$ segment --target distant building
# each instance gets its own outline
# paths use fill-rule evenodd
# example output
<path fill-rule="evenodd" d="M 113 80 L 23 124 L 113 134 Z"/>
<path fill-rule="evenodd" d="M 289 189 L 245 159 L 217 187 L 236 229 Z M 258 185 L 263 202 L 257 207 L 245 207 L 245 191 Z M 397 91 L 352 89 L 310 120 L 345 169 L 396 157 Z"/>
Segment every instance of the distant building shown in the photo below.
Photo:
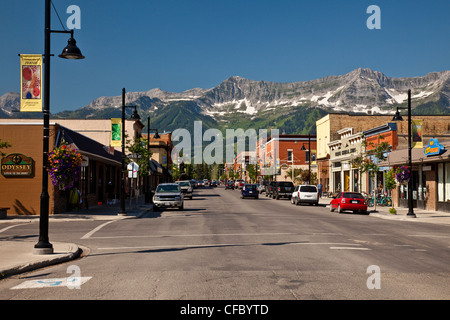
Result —
<path fill-rule="evenodd" d="M 277 136 L 269 136 L 266 141 L 263 139 L 258 140 L 256 151 L 257 159 L 260 170 L 260 176 L 276 181 L 293 181 L 292 173 L 292 169 L 298 169 L 309 170 L 313 173 L 317 172 L 316 157 L 316 135 L 299 135 L 281 134 Z"/>

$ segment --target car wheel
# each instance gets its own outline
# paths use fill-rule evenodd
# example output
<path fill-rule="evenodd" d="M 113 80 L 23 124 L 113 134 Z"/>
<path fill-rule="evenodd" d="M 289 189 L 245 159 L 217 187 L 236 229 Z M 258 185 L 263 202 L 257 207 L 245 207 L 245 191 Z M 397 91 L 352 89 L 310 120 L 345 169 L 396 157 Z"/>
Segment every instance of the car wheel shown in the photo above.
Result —
<path fill-rule="evenodd" d="M 330 203 L 330 208 L 329 206 L 330 212 L 334 212 L 335 208 L 334 210 L 332 206 Z"/>
<path fill-rule="evenodd" d="M 180 211 L 184 210 L 184 204 L 182 205 L 178 208 Z"/>
<path fill-rule="evenodd" d="M 291 202 L 290 200 L 291 204 L 295 204 L 294 199 L 295 198 L 291 197 Z"/>
<path fill-rule="evenodd" d="M 341 209 L 340 205 L 338 205 L 337 210 L 338 213 L 342 213 L 342 209 Z"/>
<path fill-rule="evenodd" d="M 299 204 L 299 200 L 300 199 L 296 198 L 295 203 L 296 206 L 300 205 Z"/>

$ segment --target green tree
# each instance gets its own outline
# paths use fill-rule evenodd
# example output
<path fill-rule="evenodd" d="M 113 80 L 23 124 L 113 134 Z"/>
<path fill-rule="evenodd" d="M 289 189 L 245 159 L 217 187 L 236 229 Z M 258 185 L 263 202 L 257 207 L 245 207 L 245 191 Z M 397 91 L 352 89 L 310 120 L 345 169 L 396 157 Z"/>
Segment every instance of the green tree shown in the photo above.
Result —
<path fill-rule="evenodd" d="M 147 139 L 141 138 L 134 138 L 133 143 L 127 140 L 127 148 L 129 152 L 138 156 L 137 158 L 132 160 L 139 165 L 139 172 L 138 170 L 139 175 L 144 176 L 149 175 L 150 167 L 148 159 L 150 159 L 152 155 L 152 151 L 147 149 Z"/>

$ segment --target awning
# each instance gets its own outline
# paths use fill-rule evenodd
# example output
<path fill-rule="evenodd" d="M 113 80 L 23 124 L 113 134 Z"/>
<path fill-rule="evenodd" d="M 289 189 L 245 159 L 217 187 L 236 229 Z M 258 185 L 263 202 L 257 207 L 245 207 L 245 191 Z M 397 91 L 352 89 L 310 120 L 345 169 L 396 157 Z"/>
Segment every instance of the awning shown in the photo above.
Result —
<path fill-rule="evenodd" d="M 104 145 L 77 132 L 62 126 L 60 126 L 55 144 L 58 148 L 62 143 L 66 143 L 69 145 L 73 145 L 81 154 L 86 156 L 90 159 L 94 160 L 98 160 L 110 164 L 121 165 L 122 157 L 121 158 L 122 153 L 114 149 Z"/>
<path fill-rule="evenodd" d="M 445 141 L 440 143 L 446 148 L 445 152 L 439 155 L 431 156 L 425 156 L 423 152 L 424 148 L 411 149 L 411 159 L 413 164 L 436 162 L 450 161 L 450 141 Z M 379 163 L 379 166 L 392 166 L 397 165 L 408 164 L 408 149 L 402 149 L 393 151 L 388 155 L 387 159 Z"/>

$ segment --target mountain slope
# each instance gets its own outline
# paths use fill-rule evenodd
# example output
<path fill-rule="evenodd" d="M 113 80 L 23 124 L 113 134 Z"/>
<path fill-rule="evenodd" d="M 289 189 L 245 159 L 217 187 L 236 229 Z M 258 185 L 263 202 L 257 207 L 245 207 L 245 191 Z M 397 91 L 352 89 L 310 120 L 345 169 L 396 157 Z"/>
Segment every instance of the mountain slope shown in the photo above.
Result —
<path fill-rule="evenodd" d="M 127 92 L 126 99 L 127 105 L 136 105 L 143 121 L 150 115 L 152 127 L 171 131 L 177 128 L 191 129 L 195 120 L 202 121 L 204 130 L 211 127 L 222 128 L 266 128 L 275 127 L 290 133 L 307 133 L 314 129 L 314 121 L 329 112 L 344 112 L 389 114 L 394 112 L 396 108 L 406 106 L 408 89 L 412 90 L 413 114 L 450 114 L 450 71 L 432 72 L 422 77 L 406 78 L 391 78 L 378 71 L 360 68 L 343 75 L 326 77 L 310 81 L 282 83 L 263 81 L 255 81 L 235 76 L 228 78 L 214 88 L 208 89 L 196 88 L 179 93 L 168 92 L 158 89 L 153 89 L 143 92 Z M 52 118 L 100 118 L 121 117 L 122 96 L 97 98 L 86 106 L 73 111 L 65 111 L 52 115 Z M 19 95 L 15 93 L 8 93 L 0 97 L 0 117 L 30 117 L 29 114 L 13 112 L 19 108 Z M 133 110 L 127 109 L 128 114 Z"/>

